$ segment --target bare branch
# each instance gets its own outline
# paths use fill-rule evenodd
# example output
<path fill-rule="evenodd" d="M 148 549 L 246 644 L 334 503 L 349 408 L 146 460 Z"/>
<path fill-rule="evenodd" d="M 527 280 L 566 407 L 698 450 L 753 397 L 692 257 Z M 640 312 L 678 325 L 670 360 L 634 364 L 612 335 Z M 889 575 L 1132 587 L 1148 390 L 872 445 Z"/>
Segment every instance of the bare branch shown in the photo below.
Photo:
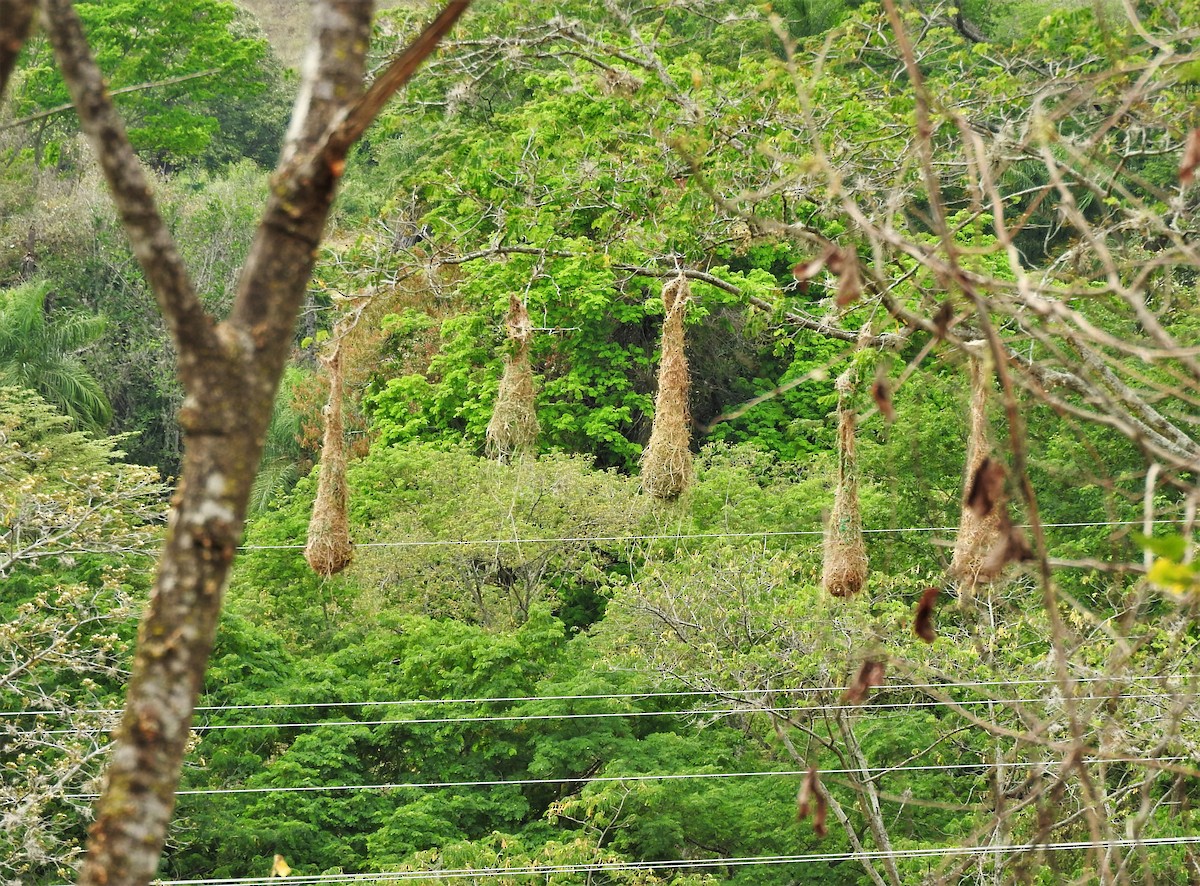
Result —
<path fill-rule="evenodd" d="M 218 73 L 218 69 L 209 69 L 166 79 L 124 87 L 109 91 L 109 97 L 173 85 L 195 79 L 211 76 Z M 0 127 L 0 132 L 24 126 L 30 123 L 72 110 L 76 107 L 73 102 L 59 105 L 9 122 Z"/>
<path fill-rule="evenodd" d="M 370 86 L 364 95 L 350 110 L 330 140 L 330 149 L 341 156 L 366 131 L 393 96 L 407 83 L 426 58 L 432 54 L 443 38 L 470 6 L 471 0 L 454 0 L 445 6 L 438 16 L 385 70 Z"/>

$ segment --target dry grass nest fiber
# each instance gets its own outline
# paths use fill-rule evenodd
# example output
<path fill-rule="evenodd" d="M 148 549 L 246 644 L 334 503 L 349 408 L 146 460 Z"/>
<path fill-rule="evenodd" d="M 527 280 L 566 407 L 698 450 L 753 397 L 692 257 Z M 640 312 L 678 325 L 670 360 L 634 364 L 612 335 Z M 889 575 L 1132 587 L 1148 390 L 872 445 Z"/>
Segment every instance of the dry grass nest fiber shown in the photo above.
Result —
<path fill-rule="evenodd" d="M 971 395 L 969 420 L 970 424 L 959 527 L 949 571 L 962 588 L 969 590 L 978 584 L 991 582 L 1001 576 L 1006 560 L 988 556 L 1003 540 L 1003 508 L 996 507 L 983 517 L 968 505 L 968 496 L 980 467 L 991 454 L 991 447 L 988 431 L 987 409 L 991 385 L 991 372 L 986 359 L 973 353 L 970 359 Z"/>
<path fill-rule="evenodd" d="M 342 408 L 343 388 L 339 348 L 325 361 L 329 372 L 330 394 L 324 413 L 325 422 L 317 492 L 308 528 L 307 544 L 304 551 L 305 559 L 315 572 L 326 578 L 343 571 L 353 560 L 354 549 L 349 532 L 348 513 L 348 490 L 346 476 L 346 460 Z"/>
<path fill-rule="evenodd" d="M 537 414 L 530 355 L 533 336 L 532 324 L 525 304 L 519 297 L 511 295 L 507 321 L 508 337 L 512 348 L 506 359 L 492 416 L 486 430 L 486 449 L 489 457 L 507 463 L 521 453 L 535 449 L 540 431 Z"/>
<path fill-rule="evenodd" d="M 852 369 L 837 378 L 838 402 L 838 475 L 833 507 L 824 533 L 822 583 L 824 590 L 832 596 L 841 597 L 853 596 L 864 588 L 868 573 L 868 563 L 858 494 L 855 443 L 856 416 L 849 402 L 853 384 Z"/>
<path fill-rule="evenodd" d="M 688 403 L 690 388 L 690 377 L 685 348 L 684 317 L 691 294 L 688 279 L 681 274 L 665 284 L 662 291 L 665 314 L 662 327 L 661 350 L 654 418 L 650 438 L 641 458 L 641 484 L 647 493 L 659 499 L 674 500 L 686 490 L 692 479 L 693 465 L 690 447 L 690 417 Z"/>

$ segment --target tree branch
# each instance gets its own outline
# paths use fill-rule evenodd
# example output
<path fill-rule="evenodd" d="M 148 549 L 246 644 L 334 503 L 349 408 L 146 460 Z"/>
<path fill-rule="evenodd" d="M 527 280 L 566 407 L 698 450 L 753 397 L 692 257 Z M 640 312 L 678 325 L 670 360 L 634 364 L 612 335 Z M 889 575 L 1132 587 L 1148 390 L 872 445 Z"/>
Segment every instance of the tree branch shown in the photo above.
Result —
<path fill-rule="evenodd" d="M 352 108 L 330 138 L 328 150 L 340 152 L 339 157 L 366 131 L 393 96 L 405 85 L 428 56 L 432 54 L 442 39 L 469 7 L 471 0 L 451 0 L 442 11 L 402 53 L 394 58 L 382 74 L 374 80 L 366 92 Z"/>
<path fill-rule="evenodd" d="M 211 76 L 218 73 L 218 69 L 210 69 L 161 80 L 128 86 L 113 90 L 108 93 L 110 97 L 172 85 L 199 78 Z M 19 127 L 62 113 L 72 110 L 76 107 L 73 102 L 59 105 L 9 122 L 0 127 L 0 132 Z"/>
<path fill-rule="evenodd" d="M 35 0 L 0 0 L 0 97 L 3 96 L 18 56 L 28 36 L 36 5 Z"/>
<path fill-rule="evenodd" d="M 145 886 L 155 874 L 171 817 L 195 704 L 203 681 L 234 553 L 237 547 L 276 392 L 341 171 L 346 143 L 330 151 L 331 136 L 359 105 L 373 4 L 364 0 L 317 0 L 313 17 L 313 35 L 292 123 L 264 215 L 245 263 L 230 318 L 217 326 L 199 305 L 102 84 L 68 0 L 42 0 L 66 77 L 101 160 L 125 224 L 181 350 L 180 374 L 187 396 L 179 415 L 185 441 L 183 466 L 154 587 L 141 626 L 124 712 L 89 838 L 80 886 Z"/>
<path fill-rule="evenodd" d="M 105 88 L 103 76 L 86 41 L 80 21 L 70 0 L 41 0 L 44 23 L 83 129 L 94 149 L 135 254 L 155 294 L 170 333 L 180 353 L 181 368 L 196 359 L 214 356 L 219 352 L 212 320 L 205 312 L 171 236 L 159 212 L 148 181 L 128 139 L 125 128 Z"/>

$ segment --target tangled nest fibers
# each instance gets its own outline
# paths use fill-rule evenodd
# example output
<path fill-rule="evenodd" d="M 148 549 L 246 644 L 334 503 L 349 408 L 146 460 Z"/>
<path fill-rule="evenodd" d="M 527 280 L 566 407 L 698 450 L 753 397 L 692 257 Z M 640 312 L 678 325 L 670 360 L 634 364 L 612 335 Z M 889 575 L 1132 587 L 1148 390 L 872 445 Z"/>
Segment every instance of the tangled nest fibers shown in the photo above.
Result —
<path fill-rule="evenodd" d="M 855 414 L 849 403 L 853 381 L 851 369 L 837 378 L 838 402 L 838 476 L 833 508 L 824 534 L 823 555 L 822 586 L 831 596 L 844 597 L 859 593 L 864 587 L 868 572 L 868 564 L 858 495 L 855 447 Z"/>
<path fill-rule="evenodd" d="M 991 455 L 991 447 L 988 434 L 987 407 L 991 384 L 990 368 L 978 343 L 972 343 L 970 363 L 971 387 L 970 424 L 960 521 L 950 568 L 951 575 L 958 580 L 961 589 L 969 591 L 978 584 L 994 581 L 1002 573 L 1006 560 L 988 556 L 1003 540 L 1004 533 L 1002 524 L 1006 514 L 998 505 L 983 517 L 967 503 L 980 467 Z"/>
<path fill-rule="evenodd" d="M 647 493 L 659 499 L 673 500 L 679 497 L 691 482 L 693 468 L 690 447 L 690 418 L 688 406 L 690 379 L 685 349 L 684 316 L 691 293 L 687 278 L 680 275 L 664 285 L 662 292 L 665 313 L 662 330 L 661 353 L 654 418 L 650 438 L 641 458 L 641 484 Z"/>
<path fill-rule="evenodd" d="M 511 295 L 507 322 L 508 336 L 513 347 L 506 359 L 493 413 L 486 430 L 486 450 L 489 457 L 502 462 L 508 462 L 521 453 L 535 448 L 540 429 L 537 418 L 530 357 L 533 334 L 532 325 L 525 305 L 519 297 Z"/>
<path fill-rule="evenodd" d="M 307 543 L 304 552 L 307 562 L 315 572 L 325 577 L 334 575 L 345 569 L 352 562 L 354 550 L 350 537 L 347 512 L 348 492 L 346 477 L 346 460 L 342 408 L 343 385 L 339 346 L 325 362 L 328 369 L 330 386 L 329 400 L 323 411 L 325 422 L 317 493 L 308 529 Z"/>

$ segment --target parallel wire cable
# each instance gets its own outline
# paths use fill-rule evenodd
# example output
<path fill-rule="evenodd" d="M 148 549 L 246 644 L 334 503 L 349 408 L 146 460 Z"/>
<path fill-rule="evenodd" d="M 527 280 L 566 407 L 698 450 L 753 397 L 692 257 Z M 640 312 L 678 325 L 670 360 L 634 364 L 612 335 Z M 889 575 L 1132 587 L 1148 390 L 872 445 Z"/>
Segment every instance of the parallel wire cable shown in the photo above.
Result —
<path fill-rule="evenodd" d="M 823 536 L 824 529 L 790 531 L 770 530 L 726 532 L 596 536 L 542 537 L 522 538 L 412 540 L 356 543 L 357 548 L 464 547 L 472 546 L 597 542 L 672 541 L 784 537 Z M 1044 529 L 1134 526 L 1144 526 L 1142 519 L 1122 521 L 1091 521 L 1048 523 L 1041 524 Z M 956 532 L 959 526 L 928 526 L 922 527 L 867 528 L 861 531 L 865 534 L 891 534 L 945 532 Z M 303 550 L 305 543 L 271 545 L 240 545 L 237 551 Z M 160 547 L 124 551 L 132 556 L 154 556 L 161 552 Z M 1174 525 L 1181 521 L 1159 520 L 1157 525 Z M 1014 524 L 1019 528 L 1031 528 L 1031 524 Z"/>
<path fill-rule="evenodd" d="M 740 866 L 827 863 L 864 860 L 937 858 L 981 854 L 1011 854 L 1031 852 L 1193 845 L 1200 843 L 1200 834 L 1176 837 L 1122 838 L 1105 841 L 1080 841 L 999 846 L 936 847 L 850 852 L 813 853 L 801 855 L 753 856 L 704 859 L 624 861 L 569 864 L 532 864 L 520 867 L 495 867 L 387 872 L 371 874 L 330 874 L 289 876 L 288 884 L 349 883 L 386 882 L 425 879 L 464 879 L 477 877 L 524 876 L 543 876 L 551 874 L 617 872 L 643 870 L 670 870 Z M 153 880 L 156 886 L 269 886 L 276 881 L 270 877 Z"/>
<path fill-rule="evenodd" d="M 203 796 L 255 794 L 317 793 L 347 793 L 409 789 L 483 788 L 513 786 L 521 787 L 575 784 L 586 786 L 590 784 L 701 780 L 720 780 L 761 777 L 804 777 L 809 770 L 769 770 L 726 773 L 679 773 L 482 780 L 469 781 L 384 783 L 361 785 L 314 785 L 186 789 L 177 791 L 174 796 Z M 1034 769 L 1059 765 L 1054 761 L 1024 761 L 1000 762 L 982 760 L 978 762 L 947 764 L 918 764 L 861 768 L 832 768 L 819 770 L 821 775 L 846 775 L 850 774 L 887 775 L 904 772 L 935 772 L 977 769 Z M 1174 763 L 1191 759 L 1186 756 L 1149 758 L 1102 758 L 1084 761 L 1091 765 Z M 65 794 L 66 799 L 95 799 L 98 793 Z"/>
<path fill-rule="evenodd" d="M 768 707 L 756 706 L 721 708 L 697 708 L 681 710 L 617 711 L 582 713 L 488 715 L 460 717 L 406 718 L 364 720 L 305 721 L 282 723 L 203 724 L 192 726 L 194 733 L 247 730 L 400 725 L 438 725 L 464 723 L 524 722 L 668 716 L 694 716 L 721 717 L 752 713 L 789 713 L 794 712 L 827 713 L 851 710 L 895 710 L 952 705 L 962 706 L 1054 703 L 1055 699 L 1038 697 L 1019 697 L 1000 699 L 977 699 L 950 701 L 928 699 L 912 702 L 882 702 L 870 704 L 840 704 L 804 706 Z M 50 735 L 98 732 L 97 728 L 57 729 L 34 732 L 6 731 L 8 735 Z M 1120 700 L 1143 700 L 1164 698 L 1161 694 L 1122 694 Z M 1076 701 L 1106 701 L 1112 699 L 1111 695 L 1076 695 Z"/>
<path fill-rule="evenodd" d="M 343 707 L 426 706 L 459 704 L 510 703 L 528 703 L 550 701 L 631 700 L 658 698 L 711 696 L 722 697 L 749 695 L 801 695 L 844 692 L 847 686 L 830 687 L 799 687 L 787 689 L 730 689 L 657 691 L 571 695 L 517 696 L 316 702 L 197 706 L 194 711 L 209 713 L 257 710 L 316 709 Z M 913 683 L 881 684 L 875 692 L 931 689 L 946 690 L 1013 686 L 1057 685 L 1058 680 L 1051 678 L 942 683 Z M 1182 682 L 1200 679 L 1200 674 L 1177 674 L 1173 675 L 1140 675 L 1075 677 L 1073 683 L 1160 681 L 1178 680 Z M 121 713 L 121 709 L 79 709 L 68 712 L 48 710 L 0 711 L 0 717 L 87 715 L 115 715 Z"/>
<path fill-rule="evenodd" d="M 733 532 L 561 537 L 502 538 L 474 540 L 414 540 L 359 543 L 355 547 L 366 548 L 457 547 L 483 545 L 537 544 L 560 543 L 695 540 L 732 538 L 824 536 L 824 529 L 787 531 L 769 530 Z M 865 534 L 894 534 L 957 531 L 959 526 L 934 526 L 928 527 L 870 528 L 861 530 Z M 1142 520 L 1121 521 L 1042 523 L 1044 529 L 1120 526 L 1142 526 Z M 298 543 L 273 545 L 241 545 L 239 551 L 302 550 L 306 545 Z M 1019 528 L 1031 528 L 1030 524 L 1018 524 Z M 1164 520 L 1159 523 L 1174 523 Z"/>
<path fill-rule="evenodd" d="M 194 727 L 196 732 L 226 730 L 276 728 L 299 728 L 311 726 L 398 725 L 509 722 L 600 719 L 626 717 L 683 716 L 733 716 L 742 714 L 767 712 L 784 713 L 801 712 L 826 713 L 850 710 L 882 710 L 915 708 L 950 704 L 934 699 L 913 702 L 884 702 L 868 705 L 858 704 L 770 707 L 754 706 L 704 709 L 546 714 L 486 715 L 463 717 L 403 718 L 363 721 L 302 722 L 285 724 L 224 724 L 202 725 Z M 962 706 L 988 704 L 1025 704 L 1048 701 L 1040 697 L 1029 698 L 978 699 L 953 702 Z M 1157 694 L 1121 695 L 1122 700 L 1141 700 L 1162 698 Z M 1078 701 L 1108 700 L 1110 695 L 1075 696 Z"/>

